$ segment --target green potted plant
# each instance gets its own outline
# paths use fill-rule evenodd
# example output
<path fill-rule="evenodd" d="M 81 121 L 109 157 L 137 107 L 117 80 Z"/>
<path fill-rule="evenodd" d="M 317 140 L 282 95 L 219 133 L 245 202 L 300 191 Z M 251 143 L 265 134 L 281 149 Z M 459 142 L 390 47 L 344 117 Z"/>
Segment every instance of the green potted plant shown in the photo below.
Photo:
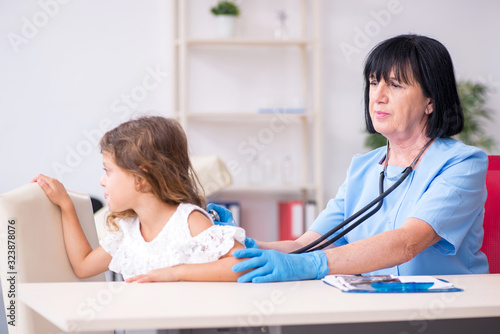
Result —
<path fill-rule="evenodd" d="M 235 18 L 239 16 L 240 12 L 239 8 L 234 2 L 230 1 L 219 1 L 215 6 L 211 8 L 212 15 L 215 15 L 216 23 L 216 32 L 218 37 L 223 38 L 228 38 L 234 35 Z"/>
<path fill-rule="evenodd" d="M 493 138 L 485 133 L 483 126 L 483 122 L 492 119 L 492 111 L 484 107 L 488 91 L 488 87 L 481 83 L 475 83 L 468 81 L 458 81 L 457 88 L 461 104 L 464 114 L 464 128 L 455 138 L 467 144 L 489 150 L 495 147 L 495 143 Z M 386 138 L 379 134 L 369 134 L 365 139 L 364 145 L 368 148 L 373 149 L 386 145 Z"/>

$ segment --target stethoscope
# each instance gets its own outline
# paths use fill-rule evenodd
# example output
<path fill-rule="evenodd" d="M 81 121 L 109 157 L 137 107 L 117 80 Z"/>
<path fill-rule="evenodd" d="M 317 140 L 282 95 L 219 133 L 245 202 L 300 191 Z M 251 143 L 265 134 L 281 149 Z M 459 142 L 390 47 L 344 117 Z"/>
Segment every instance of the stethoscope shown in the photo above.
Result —
<path fill-rule="evenodd" d="M 379 196 L 377 197 L 371 202 L 348 218 L 314 241 L 307 245 L 295 251 L 291 252 L 291 254 L 296 254 L 320 250 L 330 245 L 344 236 L 365 221 L 379 210 L 383 203 L 383 199 L 396 189 L 410 174 L 413 168 L 424 152 L 430 145 L 434 139 L 430 139 L 410 165 L 403 170 L 402 175 L 390 188 L 384 191 L 383 186 L 385 175 L 385 173 L 388 163 L 389 152 L 390 146 L 388 141 L 387 146 L 387 151 L 381 162 L 385 160 L 383 169 L 380 174 L 379 183 Z M 322 242 L 335 233 L 359 217 L 375 205 L 377 206 L 374 209 L 367 213 L 334 237 L 318 246 Z"/>

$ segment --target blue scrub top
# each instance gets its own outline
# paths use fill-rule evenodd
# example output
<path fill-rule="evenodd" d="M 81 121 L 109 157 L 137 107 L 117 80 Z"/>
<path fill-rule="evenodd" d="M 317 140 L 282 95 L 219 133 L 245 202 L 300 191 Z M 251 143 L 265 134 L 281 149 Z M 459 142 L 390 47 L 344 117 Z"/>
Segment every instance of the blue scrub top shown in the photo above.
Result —
<path fill-rule="evenodd" d="M 419 254 L 410 261 L 394 267 L 365 274 L 374 275 L 389 274 L 404 275 L 484 274 L 489 272 L 487 258 L 480 250 L 484 234 L 482 226 L 486 196 L 485 180 L 488 161 L 487 155 L 479 149 L 462 143 L 456 140 L 438 138 L 430 146 L 416 167 L 402 184 L 386 197 L 380 210 L 374 215 L 336 242 L 335 246 L 340 246 L 400 227 L 409 218 L 417 218 L 428 223 L 442 239 Z M 379 176 L 384 167 L 379 163 L 386 153 L 386 146 L 362 155 L 356 155 L 350 164 L 345 182 L 339 189 L 335 198 L 330 200 L 325 210 L 323 210 L 309 229 L 323 234 L 352 215 L 379 195 Z M 384 188 L 386 190 L 399 179 L 404 167 L 388 166 L 385 173 Z"/>

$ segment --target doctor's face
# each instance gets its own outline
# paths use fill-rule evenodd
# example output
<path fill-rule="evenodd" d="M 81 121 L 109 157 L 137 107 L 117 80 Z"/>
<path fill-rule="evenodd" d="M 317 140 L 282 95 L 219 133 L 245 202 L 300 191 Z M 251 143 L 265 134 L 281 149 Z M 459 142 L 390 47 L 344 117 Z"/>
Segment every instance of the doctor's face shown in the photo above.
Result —
<path fill-rule="evenodd" d="M 425 136 L 425 128 L 429 114 L 433 112 L 433 107 L 432 100 L 424 95 L 420 84 L 413 80 L 409 83 L 399 82 L 392 71 L 387 82 L 381 77 L 379 82 L 373 73 L 369 79 L 370 88 L 369 91 L 369 110 L 371 119 L 375 130 L 393 142 L 402 141 L 412 138 L 416 138 L 423 133 Z"/>

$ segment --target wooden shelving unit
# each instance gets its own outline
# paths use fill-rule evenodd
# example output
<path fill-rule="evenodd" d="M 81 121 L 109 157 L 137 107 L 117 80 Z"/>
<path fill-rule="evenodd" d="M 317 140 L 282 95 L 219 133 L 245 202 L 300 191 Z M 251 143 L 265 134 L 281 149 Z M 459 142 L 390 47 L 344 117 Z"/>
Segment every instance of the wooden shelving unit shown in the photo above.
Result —
<path fill-rule="evenodd" d="M 269 122 L 276 114 L 269 114 L 243 108 L 230 111 L 199 111 L 190 109 L 189 100 L 191 96 L 188 73 L 192 74 L 188 68 L 190 55 L 207 48 L 213 49 L 223 48 L 221 52 L 230 52 L 239 48 L 265 48 L 267 53 L 279 48 L 288 48 L 300 53 L 300 65 L 292 70 L 300 72 L 301 80 L 300 84 L 304 101 L 304 113 L 282 113 L 278 116 L 295 125 L 297 135 L 302 137 L 302 145 L 297 150 L 298 157 L 296 161 L 300 161 L 300 181 L 289 184 L 260 185 L 250 184 L 235 184 L 222 192 L 233 194 L 236 200 L 246 193 L 257 194 L 275 194 L 276 200 L 280 200 L 280 194 L 297 194 L 297 197 L 306 201 L 316 201 L 318 209 L 324 208 L 323 191 L 322 123 L 321 35 L 320 30 L 320 0 L 300 0 L 301 19 L 302 23 L 300 38 L 281 40 L 243 37 L 226 39 L 204 38 L 196 38 L 188 35 L 188 3 L 184 0 L 175 0 L 173 4 L 172 16 L 173 28 L 173 55 L 174 83 L 173 106 L 174 114 L 185 128 L 190 137 L 189 130 L 192 124 L 204 124 L 208 127 L 227 123 L 234 127 L 241 127 L 262 122 Z"/>

